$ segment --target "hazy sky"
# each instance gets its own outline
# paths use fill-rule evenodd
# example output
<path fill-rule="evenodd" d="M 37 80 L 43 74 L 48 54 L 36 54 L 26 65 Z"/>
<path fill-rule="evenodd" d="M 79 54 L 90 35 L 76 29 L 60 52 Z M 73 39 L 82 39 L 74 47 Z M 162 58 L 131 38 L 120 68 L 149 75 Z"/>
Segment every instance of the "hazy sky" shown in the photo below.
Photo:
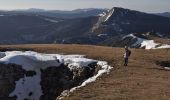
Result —
<path fill-rule="evenodd" d="M 71 10 L 79 8 L 104 8 L 121 7 L 128 8 L 136 10 L 138 10 L 146 12 L 170 12 L 170 0 L 0 0 L 0 9 L 4 10 L 19 9 L 36 8 L 50 9 L 57 10 Z"/>

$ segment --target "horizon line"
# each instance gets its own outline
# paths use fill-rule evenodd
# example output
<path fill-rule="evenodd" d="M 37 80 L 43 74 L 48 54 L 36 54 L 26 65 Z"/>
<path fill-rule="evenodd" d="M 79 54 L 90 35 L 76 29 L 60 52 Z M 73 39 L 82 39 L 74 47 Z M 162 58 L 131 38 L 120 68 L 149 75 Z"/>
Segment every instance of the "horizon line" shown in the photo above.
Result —
<path fill-rule="evenodd" d="M 93 7 L 85 8 L 87 7 L 82 8 L 78 8 L 72 9 L 68 10 L 70 9 L 55 9 L 41 8 L 32 7 L 28 8 L 23 8 L 9 9 L 0 9 L 0 11 L 21 11 L 34 9 L 37 10 L 51 11 L 72 11 L 77 10 L 90 9 L 104 9 L 102 10 L 106 9 L 110 10 L 111 9 L 115 7 L 109 8 L 104 8 L 100 7 L 102 8 L 98 7 Z M 134 10 L 142 12 L 151 13 L 165 13 L 169 12 L 170 14 L 170 11 L 166 11 L 152 12 L 142 11 L 140 10 L 132 9 L 124 7 L 119 7 L 117 8 L 122 8 L 127 9 Z"/>

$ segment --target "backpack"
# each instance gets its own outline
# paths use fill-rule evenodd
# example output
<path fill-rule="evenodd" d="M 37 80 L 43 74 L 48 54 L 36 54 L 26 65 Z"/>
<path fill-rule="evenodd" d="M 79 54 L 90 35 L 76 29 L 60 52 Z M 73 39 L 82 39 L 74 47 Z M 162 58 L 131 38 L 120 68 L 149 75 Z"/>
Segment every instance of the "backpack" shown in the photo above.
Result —
<path fill-rule="evenodd" d="M 128 54 L 129 57 L 131 55 L 131 51 L 129 49 Z"/>

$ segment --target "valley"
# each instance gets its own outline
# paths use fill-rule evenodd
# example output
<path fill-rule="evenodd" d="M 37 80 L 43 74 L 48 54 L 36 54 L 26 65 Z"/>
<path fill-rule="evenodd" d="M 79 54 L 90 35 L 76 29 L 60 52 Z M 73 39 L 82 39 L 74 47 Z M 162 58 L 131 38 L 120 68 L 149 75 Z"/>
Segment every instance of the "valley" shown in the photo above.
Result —
<path fill-rule="evenodd" d="M 126 38 L 126 41 L 122 41 L 122 38 L 130 34 L 136 34 L 137 36 L 146 35 L 148 34 L 147 38 L 152 36 L 163 39 L 168 39 L 170 36 L 169 34 L 170 30 L 169 28 L 170 24 L 170 18 L 147 13 L 128 9 L 118 7 L 114 7 L 110 10 L 102 9 L 93 9 L 73 11 L 68 12 L 54 11 L 44 11 L 40 10 L 22 11 L 12 11 L 8 12 L 4 11 L 1 12 L 3 16 L 0 16 L 0 28 L 1 26 L 0 35 L 0 44 L 78 44 L 101 45 L 106 46 L 121 47 L 126 45 L 130 46 L 136 42 L 135 40 L 132 41 Z M 67 14 L 68 17 L 70 16 L 70 18 L 61 17 L 54 16 L 50 16 L 47 12 L 51 14 L 56 14 L 60 13 Z M 89 16 L 80 17 L 76 17 L 72 18 L 70 14 L 80 14 L 84 13 Z M 146 39 L 149 40 L 153 38 Z M 141 46 L 137 46 L 137 48 Z M 124 43 L 129 42 L 126 44 Z"/>

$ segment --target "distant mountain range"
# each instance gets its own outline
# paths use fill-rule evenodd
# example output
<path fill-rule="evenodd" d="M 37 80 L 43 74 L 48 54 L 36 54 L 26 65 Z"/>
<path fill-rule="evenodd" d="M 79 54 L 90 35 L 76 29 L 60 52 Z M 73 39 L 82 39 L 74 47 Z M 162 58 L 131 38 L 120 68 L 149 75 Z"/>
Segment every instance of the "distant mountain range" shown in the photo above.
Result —
<path fill-rule="evenodd" d="M 163 13 L 159 13 L 155 14 L 158 15 L 166 17 L 170 17 L 170 12 L 165 12 Z"/>
<path fill-rule="evenodd" d="M 72 18 L 79 18 L 84 17 L 95 16 L 99 14 L 108 10 L 109 9 L 97 9 L 93 8 L 83 9 L 78 9 L 70 11 L 54 10 L 47 10 L 41 9 L 31 8 L 29 9 L 22 9 L 10 11 L 0 11 L 0 15 L 13 15 L 11 14 L 16 15 L 34 15 L 45 16 L 52 17 L 69 19 Z"/>
<path fill-rule="evenodd" d="M 104 9 L 81 9 L 70 11 L 48 11 L 41 9 L 30 9 L 26 10 L 8 11 L 0 11 L 0 44 L 10 44 L 44 43 L 66 43 L 73 44 L 71 43 L 84 44 L 104 45 L 117 46 L 122 46 L 126 45 L 125 41 L 121 41 L 123 37 L 129 34 L 135 33 L 140 34 L 147 34 L 148 32 L 155 33 L 159 33 L 159 35 L 155 34 L 156 38 L 162 36 L 161 38 L 170 38 L 170 18 L 153 14 L 146 13 L 122 8 L 115 7 L 110 10 Z M 134 41 L 129 42 L 135 42 Z"/>
<path fill-rule="evenodd" d="M 48 10 L 35 8 L 31 8 L 29 9 L 18 9 L 9 11 L 1 10 L 0 9 L 0 14 L 3 15 L 3 14 L 8 15 L 8 14 L 11 15 L 11 14 L 24 15 L 22 14 L 29 15 L 31 14 L 36 15 L 41 15 L 51 17 L 66 18 L 78 18 L 82 17 L 95 16 L 100 14 L 109 10 L 110 9 L 105 8 L 107 9 L 95 8 L 80 9 L 70 10 L 71 11 L 67 10 Z M 170 12 L 165 12 L 161 13 L 152 13 L 152 14 L 166 17 L 170 17 Z"/>

